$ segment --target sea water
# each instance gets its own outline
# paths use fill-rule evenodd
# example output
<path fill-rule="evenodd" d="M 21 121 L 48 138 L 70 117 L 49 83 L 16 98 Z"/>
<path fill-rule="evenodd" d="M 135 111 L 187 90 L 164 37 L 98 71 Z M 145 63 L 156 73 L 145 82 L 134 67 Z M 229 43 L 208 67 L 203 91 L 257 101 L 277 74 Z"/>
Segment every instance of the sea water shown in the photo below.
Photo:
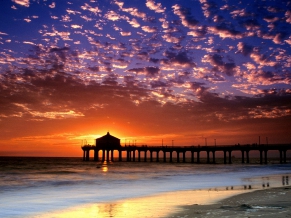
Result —
<path fill-rule="evenodd" d="M 291 164 L 270 164 L 266 165 L 238 164 L 204 164 L 148 162 L 114 162 L 108 163 L 84 162 L 79 158 L 58 158 L 0 157 L 0 217 L 42 217 L 43 214 L 52 214 L 56 211 L 66 210 L 68 208 L 76 208 L 93 203 L 98 204 L 114 202 L 123 200 L 148 196 L 178 191 L 209 189 L 246 189 L 262 187 L 273 187 L 289 185 L 289 180 L 291 173 Z"/>

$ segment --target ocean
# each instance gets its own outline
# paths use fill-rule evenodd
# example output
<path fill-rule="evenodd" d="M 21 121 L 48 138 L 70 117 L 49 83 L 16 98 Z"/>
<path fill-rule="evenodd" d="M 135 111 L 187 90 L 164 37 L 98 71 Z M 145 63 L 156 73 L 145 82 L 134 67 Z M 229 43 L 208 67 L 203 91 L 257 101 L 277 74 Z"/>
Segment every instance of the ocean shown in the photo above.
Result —
<path fill-rule="evenodd" d="M 148 162 L 124 162 L 98 163 L 91 161 L 85 162 L 80 158 L 57 158 L 25 157 L 0 157 L 0 217 L 4 218 L 48 217 L 66 217 L 69 211 L 74 211 L 74 217 L 81 217 L 85 215 L 91 217 L 130 217 L 129 213 L 125 212 L 121 215 L 114 211 L 114 202 L 127 202 L 127 200 L 137 199 L 181 191 L 216 190 L 244 190 L 284 186 L 289 185 L 289 179 L 291 175 L 291 164 L 269 164 L 265 165 L 253 164 L 203 164 Z M 137 208 L 130 208 L 127 204 L 127 210 L 135 211 L 135 214 L 144 213 Z M 199 199 L 192 197 L 189 201 L 199 203 Z M 149 212 L 146 217 L 156 217 Z M 108 205 L 103 207 L 96 207 L 99 205 Z M 175 202 L 179 198 L 170 200 Z M 123 211 L 126 204 L 122 204 Z M 187 198 L 187 193 L 182 197 Z"/>

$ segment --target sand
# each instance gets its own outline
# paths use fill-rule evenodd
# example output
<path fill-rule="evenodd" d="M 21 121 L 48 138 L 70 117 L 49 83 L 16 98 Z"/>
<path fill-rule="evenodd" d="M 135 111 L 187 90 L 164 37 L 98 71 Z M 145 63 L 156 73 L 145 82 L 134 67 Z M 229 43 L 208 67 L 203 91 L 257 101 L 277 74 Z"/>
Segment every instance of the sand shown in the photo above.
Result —
<path fill-rule="evenodd" d="M 195 204 L 191 205 L 183 206 L 180 211 L 167 217 L 178 218 L 196 218 L 204 217 L 202 218 L 223 217 L 253 217 L 276 218 L 282 218 L 291 217 L 291 186 L 284 186 L 286 187 L 275 188 L 271 188 L 240 194 L 220 201 L 214 204 L 210 205 L 201 205 Z"/>

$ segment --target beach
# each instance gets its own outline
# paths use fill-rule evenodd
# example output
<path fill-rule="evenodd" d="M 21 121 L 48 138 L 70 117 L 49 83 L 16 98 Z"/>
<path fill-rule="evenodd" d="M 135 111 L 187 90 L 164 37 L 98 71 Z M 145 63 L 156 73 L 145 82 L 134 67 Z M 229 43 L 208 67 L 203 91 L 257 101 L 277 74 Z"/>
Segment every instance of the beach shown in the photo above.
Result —
<path fill-rule="evenodd" d="M 291 217 L 291 186 L 286 186 L 284 187 L 263 189 L 237 195 L 231 197 L 220 201 L 214 204 L 206 205 L 197 204 L 189 205 L 181 207 L 180 211 L 176 213 L 165 217 L 180 218 L 201 217 L 205 218 L 218 217 L 247 217 L 282 218 Z"/>

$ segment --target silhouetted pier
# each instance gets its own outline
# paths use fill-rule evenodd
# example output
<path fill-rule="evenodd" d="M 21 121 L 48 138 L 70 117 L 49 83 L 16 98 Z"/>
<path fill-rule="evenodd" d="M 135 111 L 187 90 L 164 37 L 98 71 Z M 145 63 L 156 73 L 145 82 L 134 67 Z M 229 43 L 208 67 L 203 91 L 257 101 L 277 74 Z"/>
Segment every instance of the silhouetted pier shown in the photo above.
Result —
<path fill-rule="evenodd" d="M 206 163 L 216 163 L 216 152 L 223 152 L 223 160 L 224 164 L 232 164 L 232 153 L 235 152 L 241 154 L 240 158 L 242 163 L 250 163 L 250 152 L 255 151 L 259 152 L 260 164 L 267 164 L 268 160 L 268 151 L 277 151 L 278 156 L 276 157 L 280 158 L 280 163 L 287 163 L 287 151 L 291 149 L 291 144 L 277 144 L 259 145 L 255 144 L 251 145 L 228 145 L 206 146 L 148 146 L 144 145 L 140 146 L 121 146 L 119 139 L 107 133 L 108 134 L 96 140 L 96 145 L 86 145 L 82 146 L 83 154 L 83 161 L 89 161 L 90 157 L 90 151 L 94 151 L 94 161 L 123 161 L 124 157 L 128 162 L 133 161 L 144 162 L 148 161 L 153 162 L 153 161 L 160 162 L 160 161 L 167 162 L 174 162 L 174 157 L 176 162 L 186 162 L 186 152 L 190 158 L 190 163 L 201 163 L 201 154 L 206 154 Z M 114 151 L 118 153 L 118 157 L 114 159 Z M 99 155 L 100 151 L 102 153 L 100 158 Z M 152 154 L 156 154 L 154 159 Z M 126 154 L 125 157 L 121 155 Z"/>

